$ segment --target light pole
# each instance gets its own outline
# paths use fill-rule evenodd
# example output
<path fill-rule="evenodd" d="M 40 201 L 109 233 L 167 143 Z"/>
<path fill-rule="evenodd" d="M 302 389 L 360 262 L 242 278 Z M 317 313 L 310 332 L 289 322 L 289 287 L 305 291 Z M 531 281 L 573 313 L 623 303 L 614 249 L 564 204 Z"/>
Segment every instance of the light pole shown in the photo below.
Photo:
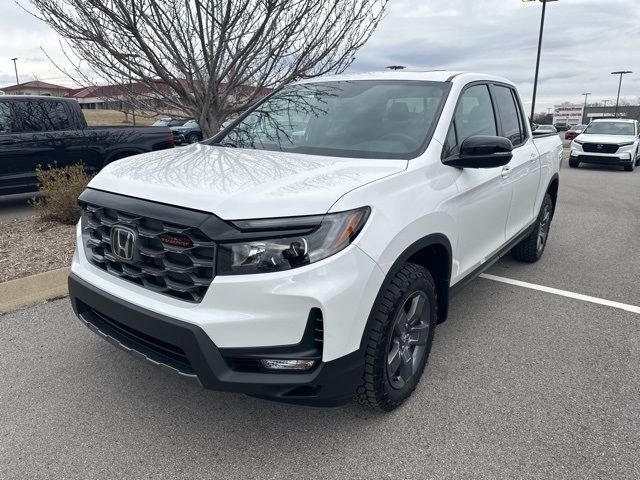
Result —
<path fill-rule="evenodd" d="M 602 117 L 606 117 L 607 112 L 606 114 L 607 104 L 611 101 L 607 99 L 603 100 L 602 101 L 604 105 L 602 116 Z"/>
<path fill-rule="evenodd" d="M 136 126 L 135 106 L 134 103 L 135 102 L 133 89 L 134 89 L 132 81 L 131 70 L 131 66 L 132 65 L 128 64 L 128 71 L 130 94 L 131 111 L 132 115 L 133 126 Z M 134 59 L 139 57 L 134 54 L 125 54 L 123 55 L 132 61 Z"/>
<path fill-rule="evenodd" d="M 530 121 L 533 122 L 534 115 L 535 111 L 535 105 L 537 93 L 537 87 L 539 72 L 539 68 L 541 52 L 543 34 L 546 9 L 546 3 L 558 0 L 522 0 L 523 3 L 526 3 L 534 1 L 539 1 L 543 4 L 542 11 L 540 29 L 538 44 L 537 56 L 535 73 L 533 93 L 531 112 L 531 117 Z"/>
<path fill-rule="evenodd" d="M 610 73 L 613 75 L 619 75 L 620 77 L 619 81 L 619 85 L 616 103 L 614 118 L 618 118 L 618 112 L 620 95 L 621 89 L 622 79 L 623 75 L 634 73 L 631 71 L 618 71 Z"/>
<path fill-rule="evenodd" d="M 14 65 L 15 74 L 16 78 L 16 84 L 17 84 L 21 83 L 19 81 L 17 67 L 17 62 L 18 58 L 16 57 L 15 57 L 11 59 L 13 61 Z"/>
<path fill-rule="evenodd" d="M 585 96 L 585 98 L 583 110 L 583 115 L 581 119 L 581 120 L 584 125 L 585 121 L 586 112 L 587 104 L 587 100 L 589 95 L 591 95 L 591 92 L 586 92 L 588 93 L 582 93 L 581 95 Z"/>

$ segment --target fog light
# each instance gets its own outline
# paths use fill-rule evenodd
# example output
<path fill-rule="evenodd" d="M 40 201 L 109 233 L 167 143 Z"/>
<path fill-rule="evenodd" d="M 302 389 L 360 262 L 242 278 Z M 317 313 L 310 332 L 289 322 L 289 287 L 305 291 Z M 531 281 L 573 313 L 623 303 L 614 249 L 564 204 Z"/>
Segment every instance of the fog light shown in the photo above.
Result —
<path fill-rule="evenodd" d="M 578 156 L 578 152 L 575 150 L 571 150 L 570 155 L 571 156 L 573 157 Z"/>
<path fill-rule="evenodd" d="M 631 153 L 624 153 L 621 157 L 621 159 L 630 160 L 631 158 Z"/>
<path fill-rule="evenodd" d="M 300 359 L 296 360 L 268 359 L 262 359 L 261 362 L 263 366 L 267 369 L 274 370 L 307 370 L 314 366 L 315 360 L 304 360 Z"/>

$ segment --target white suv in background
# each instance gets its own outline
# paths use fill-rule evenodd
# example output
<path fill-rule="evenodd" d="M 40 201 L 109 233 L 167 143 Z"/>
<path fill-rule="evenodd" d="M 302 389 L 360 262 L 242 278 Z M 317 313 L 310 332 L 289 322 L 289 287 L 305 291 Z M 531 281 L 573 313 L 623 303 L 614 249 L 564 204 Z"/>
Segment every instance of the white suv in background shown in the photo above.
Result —
<path fill-rule="evenodd" d="M 356 396 L 361 402 L 387 411 L 397 407 L 412 393 L 424 371 L 437 324 L 446 320 L 449 296 L 508 252 L 526 263 L 538 260 L 544 252 L 558 192 L 562 145 L 557 134 L 533 136 L 515 86 L 505 79 L 488 75 L 456 72 L 414 72 L 406 71 L 332 77 L 299 82 L 279 89 L 210 140 L 181 149 L 140 155 L 110 164 L 94 178 L 79 199 L 83 212 L 77 231 L 77 247 L 68 284 L 75 313 L 87 326 L 114 344 L 169 371 L 198 379 L 205 388 L 239 392 L 283 402 L 323 406 L 341 405 Z"/>
<path fill-rule="evenodd" d="M 640 165 L 640 132 L 638 120 L 616 119 L 599 119 L 591 122 L 583 132 L 572 141 L 569 162 L 570 167 L 577 168 L 580 163 L 607 165 L 618 165 L 623 166 L 625 171 L 633 171 L 636 165 Z"/>

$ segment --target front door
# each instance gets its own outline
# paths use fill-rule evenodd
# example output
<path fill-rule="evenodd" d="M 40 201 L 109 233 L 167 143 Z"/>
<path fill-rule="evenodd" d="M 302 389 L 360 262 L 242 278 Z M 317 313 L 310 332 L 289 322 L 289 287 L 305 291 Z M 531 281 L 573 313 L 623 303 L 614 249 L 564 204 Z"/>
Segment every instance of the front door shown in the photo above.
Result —
<path fill-rule="evenodd" d="M 505 242 L 505 228 L 513 188 L 503 180 L 503 167 L 483 169 L 466 168 L 461 170 L 456 181 L 460 193 L 451 203 L 453 218 L 458 219 L 459 234 L 455 249 L 457 253 L 452 274 L 452 284 L 485 263 Z M 475 84 L 466 88 L 460 97 L 446 141 L 443 156 L 446 157 L 457 154 L 463 141 L 470 136 L 479 135 L 498 136 L 497 118 L 488 85 L 484 84 Z"/>

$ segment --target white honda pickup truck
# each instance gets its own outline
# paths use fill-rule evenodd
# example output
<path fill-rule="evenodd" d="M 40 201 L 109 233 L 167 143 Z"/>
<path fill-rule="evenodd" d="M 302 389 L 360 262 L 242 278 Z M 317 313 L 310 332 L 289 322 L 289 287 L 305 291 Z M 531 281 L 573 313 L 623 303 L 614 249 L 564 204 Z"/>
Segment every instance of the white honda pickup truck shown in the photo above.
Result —
<path fill-rule="evenodd" d="M 69 285 L 74 312 L 89 328 L 112 343 L 164 369 L 198 380 L 205 388 L 237 392 L 271 400 L 317 406 L 337 406 L 355 397 L 363 403 L 387 411 L 398 407 L 415 389 L 427 362 L 437 324 L 446 321 L 450 296 L 507 252 L 523 262 L 536 262 L 544 252 L 557 199 L 562 146 L 558 135 L 533 137 L 515 85 L 505 79 L 483 74 L 438 71 L 412 72 L 407 70 L 361 75 L 346 75 L 302 81 L 277 90 L 210 140 L 183 148 L 138 155 L 109 164 L 90 183 L 79 199 L 82 210 Z"/>

